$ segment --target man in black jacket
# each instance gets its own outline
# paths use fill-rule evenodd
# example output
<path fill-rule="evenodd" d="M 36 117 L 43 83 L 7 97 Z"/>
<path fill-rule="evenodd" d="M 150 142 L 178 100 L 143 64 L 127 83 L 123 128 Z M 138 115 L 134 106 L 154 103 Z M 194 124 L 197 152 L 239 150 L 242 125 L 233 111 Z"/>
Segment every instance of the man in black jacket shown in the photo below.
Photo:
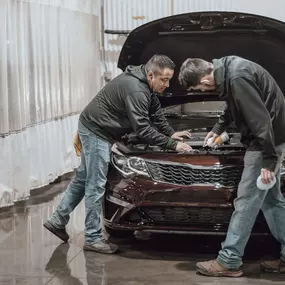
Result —
<path fill-rule="evenodd" d="M 164 89 L 168 87 L 174 72 L 174 63 L 167 57 L 163 55 L 156 55 L 151 58 L 146 65 L 127 67 L 126 71 L 114 79 L 103 88 L 99 92 L 81 113 L 78 126 L 78 131 L 82 147 L 81 156 L 81 164 L 76 171 L 76 175 L 66 190 L 63 198 L 53 215 L 44 225 L 50 231 L 65 242 L 70 238 L 65 228 L 69 220 L 69 215 L 84 197 L 85 201 L 85 242 L 84 249 L 104 253 L 113 253 L 117 251 L 118 247 L 102 238 L 102 230 L 100 220 L 102 199 L 105 191 L 106 178 L 110 159 L 110 148 L 113 143 L 127 133 L 135 132 L 137 136 L 150 144 L 179 151 L 190 151 L 191 147 L 185 143 L 181 142 L 183 136 L 190 136 L 190 132 L 176 132 L 170 127 L 162 113 L 158 99 L 154 93 L 163 93 Z"/>
<path fill-rule="evenodd" d="M 285 149 L 285 101 L 281 90 L 271 75 L 258 64 L 236 56 L 229 56 L 219 59 L 214 59 L 211 63 L 200 59 L 188 59 L 182 64 L 179 76 L 180 83 L 187 89 L 206 91 L 215 90 L 220 94 L 220 99 L 227 101 L 227 109 L 212 130 L 205 139 L 205 143 L 211 138 L 219 135 L 229 127 L 230 123 L 234 122 L 242 136 L 241 140 L 247 149 L 244 160 L 244 171 L 238 187 L 237 198 L 234 202 L 235 209 L 230 222 L 226 239 L 216 260 L 197 263 L 197 269 L 200 273 L 211 276 L 221 276 L 238 277 L 242 275 L 242 257 L 258 212 L 262 209 L 272 234 L 281 244 L 281 259 L 274 261 L 261 263 L 262 269 L 269 272 L 285 272 L 285 200 L 280 190 L 280 171 Z M 263 184 L 268 184 L 276 176 L 277 182 L 271 189 L 263 191 L 257 188 L 256 182 L 259 175 L 261 175 Z"/>

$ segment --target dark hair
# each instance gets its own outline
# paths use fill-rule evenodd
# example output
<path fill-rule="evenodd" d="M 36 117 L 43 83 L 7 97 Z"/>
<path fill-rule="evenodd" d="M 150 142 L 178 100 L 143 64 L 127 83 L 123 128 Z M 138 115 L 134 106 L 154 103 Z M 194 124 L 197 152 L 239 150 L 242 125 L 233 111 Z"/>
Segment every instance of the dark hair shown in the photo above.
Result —
<path fill-rule="evenodd" d="M 200 84 L 200 82 L 201 78 L 211 73 L 213 69 L 210 63 L 202 59 L 196 58 L 187 58 L 189 59 L 185 60 L 180 69 L 179 75 L 178 77 L 179 81 L 183 88 L 187 89 L 190 87 L 194 87 Z"/>
<path fill-rule="evenodd" d="M 174 62 L 168 57 L 164 55 L 153 55 L 146 64 L 145 67 L 147 72 L 151 71 L 154 73 L 155 73 L 160 70 L 162 70 L 166 68 L 168 68 L 172 70 L 174 70 L 175 66 Z"/>

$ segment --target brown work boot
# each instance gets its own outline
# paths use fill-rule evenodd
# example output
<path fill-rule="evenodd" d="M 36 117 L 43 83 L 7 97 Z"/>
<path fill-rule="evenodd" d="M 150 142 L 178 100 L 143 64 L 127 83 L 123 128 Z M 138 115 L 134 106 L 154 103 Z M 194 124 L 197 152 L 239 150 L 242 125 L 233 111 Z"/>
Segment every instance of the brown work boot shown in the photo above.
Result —
<path fill-rule="evenodd" d="M 101 253 L 110 254 L 114 253 L 118 250 L 118 246 L 114 244 L 110 243 L 106 240 L 105 239 L 101 239 L 101 240 L 97 242 L 90 245 L 84 245 L 84 248 L 82 248 L 86 251 L 95 251 Z"/>
<path fill-rule="evenodd" d="M 201 262 L 197 263 L 196 265 L 197 271 L 203 275 L 217 277 L 240 277 L 243 275 L 243 271 L 239 268 L 235 269 L 228 269 L 223 266 L 220 264 L 219 264 L 217 260 L 209 260 L 211 261 Z"/>
<path fill-rule="evenodd" d="M 262 271 L 263 271 L 271 273 L 285 273 L 285 262 L 283 260 L 279 259 L 278 260 L 268 261 L 266 261 L 262 262 L 260 266 Z"/>

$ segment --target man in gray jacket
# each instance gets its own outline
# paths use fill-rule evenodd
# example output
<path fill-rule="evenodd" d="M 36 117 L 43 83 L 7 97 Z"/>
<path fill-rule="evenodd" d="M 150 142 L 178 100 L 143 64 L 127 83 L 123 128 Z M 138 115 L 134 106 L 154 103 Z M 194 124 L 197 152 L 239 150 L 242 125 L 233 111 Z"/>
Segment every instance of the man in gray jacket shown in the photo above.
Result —
<path fill-rule="evenodd" d="M 167 57 L 163 55 L 154 55 L 146 65 L 127 67 L 126 71 L 111 81 L 103 88 L 99 92 L 81 113 L 78 126 L 78 131 L 82 147 L 81 156 L 81 164 L 76 171 L 76 175 L 65 192 L 63 198 L 56 210 L 44 226 L 63 241 L 67 242 L 69 238 L 65 228 L 69 220 L 69 215 L 85 196 L 85 242 L 84 249 L 104 253 L 113 253 L 117 251 L 118 247 L 102 238 L 102 232 L 100 220 L 102 199 L 104 195 L 110 157 L 110 149 L 115 140 L 120 140 L 123 135 L 135 132 L 137 136 L 149 144 L 179 151 L 190 151 L 191 147 L 185 143 L 181 142 L 183 136 L 190 136 L 189 132 L 175 132 L 169 125 L 162 112 L 156 93 L 163 93 L 174 73 L 174 63 Z"/>
<path fill-rule="evenodd" d="M 281 244 L 281 258 L 274 261 L 263 262 L 261 266 L 263 270 L 270 272 L 285 272 L 285 200 L 280 190 L 280 169 L 284 157 L 285 141 L 285 102 L 283 93 L 271 75 L 258 64 L 236 56 L 228 56 L 208 62 L 202 59 L 188 59 L 182 64 L 179 76 L 180 83 L 187 89 L 191 88 L 195 90 L 207 91 L 216 90 L 220 95 L 220 99 L 227 102 L 227 109 L 212 130 L 206 137 L 205 142 L 209 139 L 218 136 L 229 127 L 230 123 L 234 122 L 242 136 L 241 142 L 245 145 L 246 151 L 244 162 L 244 170 L 238 188 L 237 197 L 234 203 L 235 209 L 230 222 L 226 239 L 216 260 L 197 263 L 197 270 L 204 275 L 236 277 L 242 276 L 243 272 L 241 268 L 244 249 L 250 236 L 252 228 L 261 208 L 264 214 L 272 234 Z M 260 174 L 264 184 L 269 184 L 275 175 L 278 182 L 269 190 L 260 190 L 255 183 Z"/>

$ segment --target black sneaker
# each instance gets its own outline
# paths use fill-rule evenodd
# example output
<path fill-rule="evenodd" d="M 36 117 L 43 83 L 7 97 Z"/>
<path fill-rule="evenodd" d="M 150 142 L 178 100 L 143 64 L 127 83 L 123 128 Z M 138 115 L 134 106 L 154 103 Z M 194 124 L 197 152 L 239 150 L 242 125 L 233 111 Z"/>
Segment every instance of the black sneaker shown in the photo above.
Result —
<path fill-rule="evenodd" d="M 98 242 L 94 243 L 90 245 L 84 245 L 84 248 L 82 248 L 86 251 L 95 251 L 101 253 L 110 254 L 114 253 L 118 250 L 118 246 L 114 244 L 108 242 L 107 240 L 103 239 Z"/>
<path fill-rule="evenodd" d="M 43 226 L 52 233 L 62 240 L 62 241 L 67 242 L 69 240 L 69 236 L 68 233 L 67 233 L 65 228 L 61 229 L 59 229 L 57 228 L 48 221 L 44 223 Z"/>

